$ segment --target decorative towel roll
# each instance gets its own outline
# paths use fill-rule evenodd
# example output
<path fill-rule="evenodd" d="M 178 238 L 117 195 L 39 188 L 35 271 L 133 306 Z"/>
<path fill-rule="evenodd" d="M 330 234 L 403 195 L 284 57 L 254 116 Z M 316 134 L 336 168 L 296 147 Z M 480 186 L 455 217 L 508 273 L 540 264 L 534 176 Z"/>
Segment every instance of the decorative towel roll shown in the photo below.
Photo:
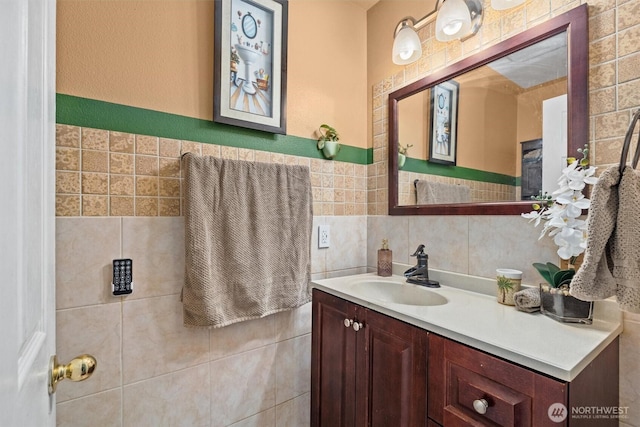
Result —
<path fill-rule="evenodd" d="M 535 312 L 540 310 L 540 292 L 539 288 L 535 287 L 519 291 L 514 294 L 514 301 L 516 309 L 526 312 L 531 313 Z"/>

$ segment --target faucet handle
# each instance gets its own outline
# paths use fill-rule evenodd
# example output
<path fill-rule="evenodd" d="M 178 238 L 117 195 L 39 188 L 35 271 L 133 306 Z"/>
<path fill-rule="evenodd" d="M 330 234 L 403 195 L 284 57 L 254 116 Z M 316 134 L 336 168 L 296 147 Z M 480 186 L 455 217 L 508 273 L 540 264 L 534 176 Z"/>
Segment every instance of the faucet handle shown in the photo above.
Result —
<path fill-rule="evenodd" d="M 416 250 L 411 256 L 414 257 L 416 257 L 420 255 L 425 255 L 424 250 L 425 246 L 424 244 L 420 244 Z"/>

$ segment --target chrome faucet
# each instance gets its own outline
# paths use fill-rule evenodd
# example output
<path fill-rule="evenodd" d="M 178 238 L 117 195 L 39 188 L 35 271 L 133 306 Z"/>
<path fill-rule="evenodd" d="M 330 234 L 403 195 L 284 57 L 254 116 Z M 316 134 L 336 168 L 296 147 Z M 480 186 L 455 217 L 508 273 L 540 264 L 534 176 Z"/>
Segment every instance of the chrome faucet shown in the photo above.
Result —
<path fill-rule="evenodd" d="M 421 244 L 411 256 L 417 258 L 417 265 L 405 271 L 403 275 L 407 278 L 406 282 L 423 286 L 436 288 L 441 286 L 438 281 L 430 280 L 428 276 L 428 256 L 424 251 L 425 245 Z"/>

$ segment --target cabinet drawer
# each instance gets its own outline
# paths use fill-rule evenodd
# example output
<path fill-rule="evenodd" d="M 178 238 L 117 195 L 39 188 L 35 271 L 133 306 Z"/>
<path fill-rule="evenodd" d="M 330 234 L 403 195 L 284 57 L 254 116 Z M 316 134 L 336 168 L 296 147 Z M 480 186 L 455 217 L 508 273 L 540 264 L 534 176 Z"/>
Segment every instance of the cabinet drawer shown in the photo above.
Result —
<path fill-rule="evenodd" d="M 458 424 L 454 421 L 460 421 L 468 418 L 481 420 L 485 422 L 492 422 L 500 426 L 527 426 L 531 424 L 532 397 L 490 379 L 484 376 L 451 362 L 448 368 L 448 404 L 445 408 L 444 424 L 448 426 Z M 486 408 L 485 414 L 480 414 L 474 407 L 474 403 L 478 405 L 479 409 Z"/>
<path fill-rule="evenodd" d="M 547 377 L 461 344 L 432 335 L 430 339 L 430 397 L 434 400 L 429 402 L 429 416 L 446 426 L 561 426 L 567 423 L 555 423 L 548 417 L 547 410 L 552 403 L 567 403 L 567 384 Z M 482 408 L 485 401 L 487 408 Z M 478 409 L 474 408 L 475 401 Z"/>

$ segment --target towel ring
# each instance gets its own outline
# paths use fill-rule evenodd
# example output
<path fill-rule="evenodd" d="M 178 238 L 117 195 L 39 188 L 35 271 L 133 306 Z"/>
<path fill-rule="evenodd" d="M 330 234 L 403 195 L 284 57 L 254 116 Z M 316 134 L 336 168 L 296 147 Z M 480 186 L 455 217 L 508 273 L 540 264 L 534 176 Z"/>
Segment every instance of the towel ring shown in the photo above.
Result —
<path fill-rule="evenodd" d="M 630 126 L 625 136 L 625 138 L 621 155 L 619 167 L 620 174 L 621 176 L 626 167 L 626 163 L 628 152 L 630 148 L 631 141 L 636 124 L 640 118 L 640 109 L 634 113 Z M 640 158 L 640 135 L 638 141 L 632 163 L 632 167 L 635 169 L 637 165 Z"/>

